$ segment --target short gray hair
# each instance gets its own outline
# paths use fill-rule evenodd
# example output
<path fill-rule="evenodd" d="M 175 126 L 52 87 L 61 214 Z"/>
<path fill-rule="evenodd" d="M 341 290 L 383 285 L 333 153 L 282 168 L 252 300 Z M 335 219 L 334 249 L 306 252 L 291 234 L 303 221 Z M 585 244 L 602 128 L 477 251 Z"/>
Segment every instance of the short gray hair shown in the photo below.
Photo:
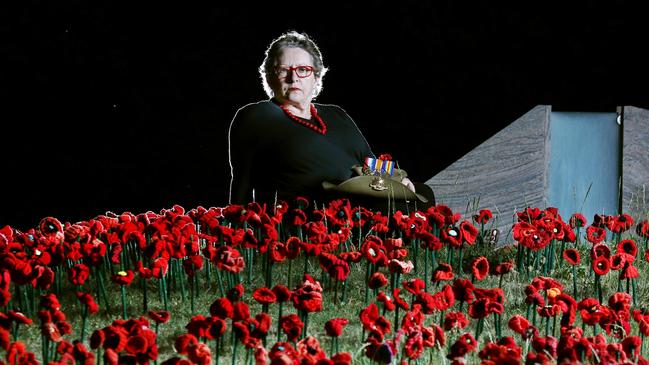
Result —
<path fill-rule="evenodd" d="M 259 72 L 261 77 L 263 87 L 267 95 L 271 98 L 275 95 L 269 83 L 269 77 L 274 76 L 274 68 L 279 57 L 282 51 L 287 48 L 298 48 L 302 49 L 311 55 L 313 63 L 315 77 L 319 80 L 316 84 L 314 90 L 314 98 L 322 91 L 322 81 L 325 74 L 329 69 L 323 65 L 322 55 L 319 49 L 313 40 L 305 33 L 301 33 L 294 31 L 290 31 L 280 36 L 273 41 L 265 52 L 265 57 L 259 68 Z"/>

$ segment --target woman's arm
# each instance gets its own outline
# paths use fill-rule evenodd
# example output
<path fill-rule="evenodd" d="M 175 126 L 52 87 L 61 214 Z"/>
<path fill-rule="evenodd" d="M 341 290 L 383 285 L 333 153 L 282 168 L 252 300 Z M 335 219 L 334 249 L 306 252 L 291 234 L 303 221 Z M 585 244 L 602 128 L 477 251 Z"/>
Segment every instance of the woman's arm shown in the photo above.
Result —
<path fill-rule="evenodd" d="M 376 158 L 367 140 L 355 122 L 344 109 L 336 105 L 331 105 L 338 118 L 344 121 L 345 127 L 348 131 L 348 142 L 353 144 L 357 155 L 358 163 L 361 167 L 364 163 L 366 157 Z"/>
<path fill-rule="evenodd" d="M 241 109 L 239 109 L 230 125 L 228 136 L 229 150 L 229 160 L 231 171 L 231 176 L 229 202 L 231 204 L 244 204 L 253 201 L 252 194 L 252 169 L 254 164 L 255 146 L 252 142 L 251 132 L 255 130 L 246 128 L 246 124 L 249 124 L 244 117 Z"/>

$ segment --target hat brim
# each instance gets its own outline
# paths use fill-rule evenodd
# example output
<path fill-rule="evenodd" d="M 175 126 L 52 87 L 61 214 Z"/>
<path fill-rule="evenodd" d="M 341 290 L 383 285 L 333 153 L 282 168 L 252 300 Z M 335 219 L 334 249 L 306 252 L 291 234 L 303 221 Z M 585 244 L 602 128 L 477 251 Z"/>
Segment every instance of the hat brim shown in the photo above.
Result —
<path fill-rule="evenodd" d="M 413 192 L 407 187 L 399 181 L 391 178 L 384 178 L 383 186 L 388 189 L 382 190 L 376 190 L 370 186 L 376 177 L 367 175 L 356 176 L 337 184 L 326 181 L 321 184 L 326 191 L 334 191 L 347 194 L 368 196 L 378 198 L 400 200 L 417 200 L 424 203 L 428 202 L 427 198 L 420 194 Z"/>

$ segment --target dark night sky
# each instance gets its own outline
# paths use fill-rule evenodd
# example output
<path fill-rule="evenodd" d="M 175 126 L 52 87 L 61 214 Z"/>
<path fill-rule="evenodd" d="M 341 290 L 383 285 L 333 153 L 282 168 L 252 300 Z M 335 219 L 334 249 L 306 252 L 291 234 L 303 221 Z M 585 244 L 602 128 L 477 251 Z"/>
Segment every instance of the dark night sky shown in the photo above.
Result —
<path fill-rule="evenodd" d="M 140 213 L 179 204 L 188 208 L 226 205 L 229 180 L 227 156 L 227 128 L 238 107 L 265 98 L 256 70 L 270 41 L 290 29 L 306 32 L 318 42 L 329 70 L 319 102 L 341 105 L 356 121 L 376 153 L 390 152 L 416 181 L 428 179 L 536 105 L 551 104 L 556 109 L 586 111 L 614 111 L 617 104 L 649 108 L 648 58 L 641 53 L 647 33 L 639 11 L 628 7 L 559 7 L 539 2 L 536 8 L 494 8 L 492 2 L 425 5 L 423 1 L 369 2 L 365 5 L 320 5 L 320 10 L 288 4 L 256 8 L 228 5 L 122 5 L 113 1 L 28 2 L 2 12 L 2 57 L 11 64 L 0 72 L 0 95 L 5 103 L 2 114 L 0 227 L 8 224 L 21 230 L 35 226 L 46 215 L 68 221 L 86 220 L 107 211 Z"/>

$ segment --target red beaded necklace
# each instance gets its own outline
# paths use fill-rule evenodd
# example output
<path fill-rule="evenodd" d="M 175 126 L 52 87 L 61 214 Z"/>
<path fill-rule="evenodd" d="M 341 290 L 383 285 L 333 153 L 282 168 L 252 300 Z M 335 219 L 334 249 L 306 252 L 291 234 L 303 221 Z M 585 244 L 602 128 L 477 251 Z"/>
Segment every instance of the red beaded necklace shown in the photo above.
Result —
<path fill-rule="evenodd" d="M 310 106 L 310 111 L 313 118 L 317 121 L 320 126 L 319 127 L 314 124 L 310 123 L 303 119 L 296 116 L 287 109 L 285 105 L 279 105 L 282 110 L 292 119 L 298 123 L 307 127 L 311 129 L 316 132 L 324 135 L 327 131 L 327 127 L 325 123 L 322 119 L 317 113 L 316 109 L 312 103 Z"/>

